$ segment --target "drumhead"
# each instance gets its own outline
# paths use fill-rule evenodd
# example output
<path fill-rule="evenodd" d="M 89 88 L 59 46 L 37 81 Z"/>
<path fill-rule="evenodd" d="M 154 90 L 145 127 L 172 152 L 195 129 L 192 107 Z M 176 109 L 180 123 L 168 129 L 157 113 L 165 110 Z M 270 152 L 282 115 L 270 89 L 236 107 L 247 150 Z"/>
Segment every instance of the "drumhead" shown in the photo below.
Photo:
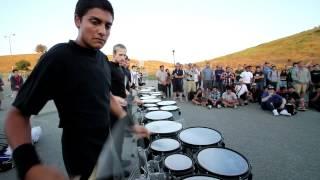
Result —
<path fill-rule="evenodd" d="M 147 93 L 151 92 L 151 89 L 142 89 L 138 92 L 144 92 L 142 93 L 147 92 L 149 92 Z"/>
<path fill-rule="evenodd" d="M 169 170 L 176 171 L 182 171 L 187 170 L 192 168 L 193 164 L 192 159 L 185 155 L 181 154 L 174 154 L 166 157 L 164 163 L 165 167 L 169 169 Z"/>
<path fill-rule="evenodd" d="M 194 175 L 187 177 L 181 179 L 186 180 L 219 180 L 219 179 L 212 177 L 204 175 Z"/>
<path fill-rule="evenodd" d="M 161 152 L 168 152 L 176 150 L 180 148 L 180 144 L 177 140 L 168 138 L 162 138 L 164 139 L 160 139 L 153 141 L 150 145 L 150 149 L 154 151 Z"/>
<path fill-rule="evenodd" d="M 155 122 L 151 122 L 145 125 L 145 128 L 149 130 L 151 133 L 156 134 L 167 134 L 176 133 L 182 129 L 182 124 L 178 122 L 172 121 L 153 121 Z"/>
<path fill-rule="evenodd" d="M 145 118 L 151 120 L 165 120 L 173 117 L 173 114 L 169 112 L 165 111 L 152 111 L 154 112 L 149 112 L 145 114 Z"/>
<path fill-rule="evenodd" d="M 161 101 L 160 99 L 145 99 L 140 101 L 144 102 L 142 103 L 157 103 Z"/>
<path fill-rule="evenodd" d="M 147 108 L 150 107 L 157 107 L 159 105 L 153 104 L 143 104 L 143 106 Z"/>
<path fill-rule="evenodd" d="M 221 134 L 217 131 L 210 128 L 202 127 L 191 127 L 193 128 L 188 128 L 181 131 L 179 135 L 179 139 L 183 142 L 190 145 L 199 146 L 204 146 L 213 145 L 219 143 L 222 139 L 222 138 Z"/>
<path fill-rule="evenodd" d="M 174 105 L 176 104 L 176 101 L 163 101 L 156 103 L 161 106 L 165 106 Z"/>
<path fill-rule="evenodd" d="M 150 107 L 146 109 L 149 111 L 158 111 L 160 109 L 157 107 Z"/>
<path fill-rule="evenodd" d="M 178 109 L 179 109 L 179 107 L 174 105 L 169 105 L 171 106 L 164 106 L 160 107 L 160 110 L 167 111 L 174 111 Z"/>
<path fill-rule="evenodd" d="M 222 148 L 206 148 L 208 149 L 201 150 L 197 155 L 197 163 L 204 169 L 210 173 L 211 173 L 224 176 L 240 176 L 248 172 L 249 170 L 249 165 L 247 160 L 240 154 L 230 149 Z"/>
<path fill-rule="evenodd" d="M 139 98 L 142 100 L 151 99 L 156 99 L 158 97 L 154 96 L 144 96 Z"/>

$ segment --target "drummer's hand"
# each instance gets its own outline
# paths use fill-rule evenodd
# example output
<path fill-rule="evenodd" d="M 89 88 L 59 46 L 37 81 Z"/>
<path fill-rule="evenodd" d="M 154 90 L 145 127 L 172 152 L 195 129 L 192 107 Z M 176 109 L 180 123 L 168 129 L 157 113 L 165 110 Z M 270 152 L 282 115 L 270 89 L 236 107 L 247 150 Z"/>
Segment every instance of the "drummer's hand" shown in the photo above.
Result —
<path fill-rule="evenodd" d="M 40 165 L 36 165 L 32 167 L 31 167 L 25 176 L 25 180 L 67 180 L 67 179 L 62 172 L 61 172 L 55 168 L 54 167 L 50 167 L 45 165 L 39 164 Z"/>
<path fill-rule="evenodd" d="M 114 115 L 120 119 L 124 118 L 126 115 L 126 113 L 122 107 L 122 106 L 119 101 L 123 100 L 125 100 L 121 98 L 116 96 L 110 95 L 110 107 L 111 111 L 113 114 Z"/>
<path fill-rule="evenodd" d="M 149 138 L 150 134 L 150 132 L 143 126 L 139 125 L 135 124 L 137 125 L 133 125 L 132 128 L 133 133 L 134 133 L 139 137 L 137 138 L 142 138 L 146 137 Z"/>
<path fill-rule="evenodd" d="M 144 103 L 137 97 L 135 97 L 133 101 L 133 103 L 136 103 L 138 105 L 142 105 Z"/>
<path fill-rule="evenodd" d="M 116 100 L 118 104 L 121 104 L 119 105 L 123 107 L 127 106 L 127 101 L 125 99 L 118 96 L 115 96 L 113 95 L 115 102 Z"/>

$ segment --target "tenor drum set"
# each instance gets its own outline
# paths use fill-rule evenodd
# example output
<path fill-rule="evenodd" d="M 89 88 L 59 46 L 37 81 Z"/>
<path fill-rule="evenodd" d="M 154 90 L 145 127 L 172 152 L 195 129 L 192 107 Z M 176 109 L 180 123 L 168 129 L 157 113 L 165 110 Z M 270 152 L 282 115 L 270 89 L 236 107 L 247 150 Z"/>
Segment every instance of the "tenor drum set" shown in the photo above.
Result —
<path fill-rule="evenodd" d="M 225 147 L 223 136 L 218 130 L 207 127 L 184 127 L 181 118 L 181 112 L 175 101 L 162 101 L 159 97 L 162 93 L 155 92 L 155 88 L 144 88 L 138 93 L 144 103 L 141 107 L 142 119 L 138 122 L 147 128 L 151 133 L 151 137 L 138 144 L 138 152 L 140 172 L 145 179 L 174 180 L 233 180 L 252 179 L 251 166 L 249 162 L 243 155 L 236 151 Z"/>

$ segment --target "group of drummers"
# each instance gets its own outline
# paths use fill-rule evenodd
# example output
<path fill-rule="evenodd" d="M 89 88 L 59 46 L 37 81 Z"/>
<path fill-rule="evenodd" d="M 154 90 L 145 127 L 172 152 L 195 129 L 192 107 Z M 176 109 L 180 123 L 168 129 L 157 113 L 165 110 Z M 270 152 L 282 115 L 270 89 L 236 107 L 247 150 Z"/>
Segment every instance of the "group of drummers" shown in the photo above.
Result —
<path fill-rule="evenodd" d="M 198 180 L 231 179 L 252 179 L 251 166 L 248 160 L 241 154 L 236 151 L 226 147 L 221 133 L 214 129 L 207 127 L 202 127 L 198 126 L 192 127 L 184 127 L 184 119 L 180 109 L 174 100 L 162 100 L 162 92 L 157 92 L 155 87 L 142 87 L 138 91 L 138 95 L 143 104 L 138 107 L 137 112 L 141 114 L 138 119 L 138 123 L 144 126 L 151 134 L 150 138 L 138 142 L 138 149 L 139 165 L 141 174 L 140 179 L 175 179 Z"/>

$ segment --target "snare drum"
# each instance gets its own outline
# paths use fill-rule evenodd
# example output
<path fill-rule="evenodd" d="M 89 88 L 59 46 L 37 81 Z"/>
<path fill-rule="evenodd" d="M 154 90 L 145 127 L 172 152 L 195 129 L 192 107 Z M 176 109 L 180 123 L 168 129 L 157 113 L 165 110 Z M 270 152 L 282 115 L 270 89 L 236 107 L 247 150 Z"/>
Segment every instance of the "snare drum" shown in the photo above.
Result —
<path fill-rule="evenodd" d="M 173 114 L 169 112 L 165 111 L 152 111 L 154 112 L 149 112 L 145 114 L 145 117 L 146 121 L 152 121 L 167 120 L 172 120 Z"/>
<path fill-rule="evenodd" d="M 190 127 L 192 128 L 187 128 L 181 131 L 178 136 L 181 142 L 182 142 L 183 150 L 188 154 L 192 155 L 200 149 L 204 147 L 213 147 L 220 146 L 224 147 L 223 139 L 221 133 L 218 131 L 210 128 L 204 127 Z"/>
<path fill-rule="evenodd" d="M 163 139 L 158 139 L 150 143 L 149 150 L 149 160 L 154 158 L 154 157 L 158 155 L 159 156 L 166 156 L 170 154 L 179 152 L 181 150 L 181 146 L 180 142 L 174 139 L 168 138 L 161 138 Z"/>
<path fill-rule="evenodd" d="M 164 168 L 164 171 L 168 173 L 170 175 L 168 176 L 178 177 L 188 175 L 193 173 L 194 171 L 194 165 L 193 161 L 189 156 L 182 154 L 174 154 L 167 156 L 164 160 L 163 164 Z"/>
<path fill-rule="evenodd" d="M 226 148 L 216 147 L 211 148 L 207 148 L 199 151 L 196 157 L 196 162 L 200 172 L 205 173 L 213 174 L 222 179 L 252 179 L 251 166 L 248 161 L 244 156 L 237 152 L 233 150 Z"/>
<path fill-rule="evenodd" d="M 160 106 L 164 106 L 175 105 L 176 103 L 176 101 L 163 101 L 156 103 Z"/>
<path fill-rule="evenodd" d="M 178 118 L 181 114 L 179 107 L 174 105 L 169 105 L 171 106 L 164 106 L 160 107 L 160 110 L 165 111 L 171 112 L 173 115 L 175 120 L 179 119 Z"/>
<path fill-rule="evenodd" d="M 182 128 L 182 124 L 178 122 L 172 121 L 154 121 L 145 125 L 145 128 L 149 130 L 151 133 L 151 139 L 158 139 L 161 137 L 169 137 L 176 138 L 177 135 Z"/>
<path fill-rule="evenodd" d="M 159 105 L 153 104 L 143 104 L 143 107 L 147 108 L 152 107 L 157 107 Z"/>

